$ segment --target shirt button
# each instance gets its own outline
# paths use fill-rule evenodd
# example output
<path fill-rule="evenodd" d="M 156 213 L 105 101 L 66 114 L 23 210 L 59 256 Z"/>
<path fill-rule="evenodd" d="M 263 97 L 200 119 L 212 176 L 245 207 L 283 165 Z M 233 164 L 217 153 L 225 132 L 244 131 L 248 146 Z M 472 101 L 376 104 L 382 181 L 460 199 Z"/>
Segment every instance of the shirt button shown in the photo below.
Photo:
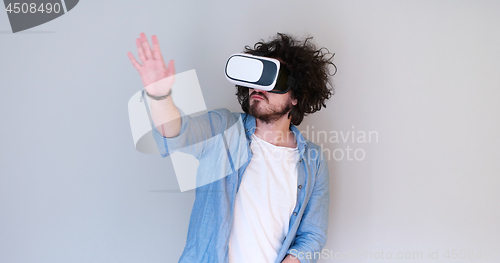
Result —
<path fill-rule="evenodd" d="M 297 214 L 297 212 L 294 212 L 293 215 L 296 216 Z"/>
<path fill-rule="evenodd" d="M 299 185 L 298 188 L 301 189 L 302 189 L 302 185 Z"/>

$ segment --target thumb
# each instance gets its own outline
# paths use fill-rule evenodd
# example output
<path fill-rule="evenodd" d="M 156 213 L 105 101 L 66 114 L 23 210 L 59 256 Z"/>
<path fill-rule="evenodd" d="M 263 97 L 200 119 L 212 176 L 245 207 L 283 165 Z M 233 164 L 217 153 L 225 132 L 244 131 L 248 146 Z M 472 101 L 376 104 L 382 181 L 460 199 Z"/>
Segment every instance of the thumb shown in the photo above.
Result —
<path fill-rule="evenodd" d="M 174 60 L 170 60 L 168 66 L 167 70 L 167 74 L 168 76 L 172 76 L 175 75 L 175 69 Z"/>

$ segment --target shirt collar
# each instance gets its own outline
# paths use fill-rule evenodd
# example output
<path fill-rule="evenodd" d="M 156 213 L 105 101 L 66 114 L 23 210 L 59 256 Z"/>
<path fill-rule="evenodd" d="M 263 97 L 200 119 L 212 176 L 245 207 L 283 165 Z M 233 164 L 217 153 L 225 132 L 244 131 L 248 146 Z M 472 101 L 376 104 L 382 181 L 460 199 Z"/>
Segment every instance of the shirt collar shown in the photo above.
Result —
<path fill-rule="evenodd" d="M 290 129 L 293 133 L 296 139 L 300 157 L 301 159 L 304 158 L 304 154 L 307 143 L 305 139 L 301 133 L 295 125 L 291 124 Z M 256 122 L 255 117 L 252 116 L 246 113 L 242 113 L 244 114 L 243 120 L 245 129 L 245 133 L 248 140 L 250 141 L 251 139 L 251 135 L 254 134 L 256 127 Z"/>

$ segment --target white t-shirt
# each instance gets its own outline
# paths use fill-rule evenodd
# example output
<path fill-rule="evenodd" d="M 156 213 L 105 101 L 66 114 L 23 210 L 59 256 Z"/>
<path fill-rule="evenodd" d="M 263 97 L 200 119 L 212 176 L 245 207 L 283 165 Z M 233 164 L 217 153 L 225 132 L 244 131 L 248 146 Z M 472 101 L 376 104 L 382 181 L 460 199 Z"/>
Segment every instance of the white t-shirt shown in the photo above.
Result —
<path fill-rule="evenodd" d="M 284 240 L 288 232 L 290 218 L 295 207 L 297 198 L 297 167 L 299 158 L 298 147 L 294 148 L 276 146 L 260 138 L 253 134 L 251 145 L 253 156 L 245 171 L 238 191 L 235 198 L 234 214 L 229 243 L 229 263 L 274 263 Z"/>

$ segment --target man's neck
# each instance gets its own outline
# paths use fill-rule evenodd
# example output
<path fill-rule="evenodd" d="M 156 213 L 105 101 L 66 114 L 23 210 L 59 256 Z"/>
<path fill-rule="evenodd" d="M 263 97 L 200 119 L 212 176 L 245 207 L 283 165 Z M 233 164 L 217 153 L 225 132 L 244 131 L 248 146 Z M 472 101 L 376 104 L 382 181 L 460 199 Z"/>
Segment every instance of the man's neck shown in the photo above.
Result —
<path fill-rule="evenodd" d="M 256 118 L 256 129 L 254 134 L 258 137 L 274 145 L 278 146 L 294 148 L 297 147 L 296 137 L 290 129 L 290 119 L 286 119 L 286 114 L 283 117 L 271 123 L 266 123 Z"/>

